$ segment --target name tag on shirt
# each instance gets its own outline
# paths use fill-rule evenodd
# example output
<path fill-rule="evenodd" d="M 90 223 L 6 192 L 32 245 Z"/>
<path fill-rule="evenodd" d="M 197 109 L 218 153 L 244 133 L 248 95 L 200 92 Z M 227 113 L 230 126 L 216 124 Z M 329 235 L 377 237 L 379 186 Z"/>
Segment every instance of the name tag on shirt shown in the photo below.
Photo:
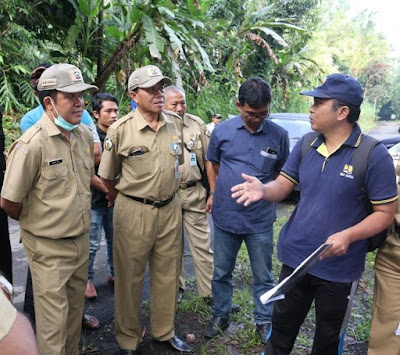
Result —
<path fill-rule="evenodd" d="M 265 151 L 261 150 L 260 153 L 262 156 L 273 159 L 277 159 L 278 155 L 276 150 L 272 148 L 268 147 Z"/>
<path fill-rule="evenodd" d="M 55 159 L 48 162 L 48 166 L 51 166 L 56 165 L 62 163 L 63 159 L 61 158 L 57 158 L 59 159 Z"/>
<path fill-rule="evenodd" d="M 189 158 L 190 166 L 195 167 L 193 166 L 197 166 L 197 161 L 196 154 L 194 152 L 190 152 L 189 154 Z"/>

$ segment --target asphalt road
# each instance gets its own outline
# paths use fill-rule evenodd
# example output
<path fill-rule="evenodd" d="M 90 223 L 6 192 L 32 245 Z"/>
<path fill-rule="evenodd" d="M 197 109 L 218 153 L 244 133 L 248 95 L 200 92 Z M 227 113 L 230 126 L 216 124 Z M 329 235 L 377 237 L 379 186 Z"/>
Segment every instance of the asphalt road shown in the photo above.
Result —
<path fill-rule="evenodd" d="M 90 302 L 86 300 L 86 312 L 97 316 L 100 322 L 108 322 L 113 319 L 114 306 L 113 301 L 113 287 L 106 282 L 108 274 L 106 264 L 105 241 L 103 237 L 100 249 L 95 260 L 95 278 L 94 283 L 98 292 L 98 296 L 96 300 Z M 9 224 L 10 236 L 13 252 L 13 266 L 14 288 L 15 292 L 14 303 L 18 310 L 22 311 L 25 291 L 25 287 L 27 271 L 27 262 L 22 245 L 19 241 L 19 225 L 16 221 L 9 219 Z M 397 130 L 399 126 L 399 122 L 380 122 L 376 128 L 369 132 L 373 136 L 379 139 L 387 138 L 399 134 Z M 193 269 L 192 260 L 186 244 L 185 263 L 185 269 L 188 277 L 193 277 Z M 149 300 L 149 280 L 147 271 L 143 291 L 143 300 Z M 286 204 L 278 204 L 278 215 L 282 215 L 287 213 Z"/>

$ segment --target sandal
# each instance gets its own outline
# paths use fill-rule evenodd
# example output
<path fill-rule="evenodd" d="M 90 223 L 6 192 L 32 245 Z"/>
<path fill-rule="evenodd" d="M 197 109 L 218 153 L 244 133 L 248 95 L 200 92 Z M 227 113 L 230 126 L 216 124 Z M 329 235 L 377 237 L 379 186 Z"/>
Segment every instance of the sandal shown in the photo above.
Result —
<path fill-rule="evenodd" d="M 98 319 L 94 316 L 89 315 L 84 313 L 82 321 L 82 326 L 85 328 L 94 330 L 99 328 L 100 325 Z"/>

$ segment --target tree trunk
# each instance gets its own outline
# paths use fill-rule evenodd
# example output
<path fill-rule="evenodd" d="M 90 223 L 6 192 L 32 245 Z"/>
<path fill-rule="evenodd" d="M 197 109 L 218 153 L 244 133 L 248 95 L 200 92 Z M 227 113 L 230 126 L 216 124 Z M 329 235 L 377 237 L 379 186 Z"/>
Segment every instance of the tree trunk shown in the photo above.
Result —
<path fill-rule="evenodd" d="M 104 43 L 104 37 L 103 39 L 104 33 L 104 27 L 102 23 L 103 19 L 103 11 L 100 11 L 98 17 L 98 21 L 99 25 L 98 34 L 97 59 L 97 77 L 99 77 L 102 71 L 103 67 L 103 51 L 102 51 Z M 101 6 L 103 9 L 104 2 L 103 0 Z"/>
<path fill-rule="evenodd" d="M 105 85 L 107 81 L 114 69 L 116 65 L 125 54 L 129 52 L 130 49 L 134 47 L 137 42 L 139 41 L 140 35 L 139 31 L 135 31 L 131 36 L 124 39 L 116 49 L 104 65 L 96 80 L 94 84 L 99 87 L 100 91 L 104 90 Z"/>

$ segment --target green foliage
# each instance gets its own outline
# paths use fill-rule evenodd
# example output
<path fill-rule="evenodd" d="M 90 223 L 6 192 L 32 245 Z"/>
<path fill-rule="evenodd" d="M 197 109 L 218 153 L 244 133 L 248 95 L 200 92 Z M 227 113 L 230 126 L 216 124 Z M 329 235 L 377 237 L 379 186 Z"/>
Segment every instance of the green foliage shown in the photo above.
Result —
<path fill-rule="evenodd" d="M 273 111 L 308 112 L 307 104 L 297 95 L 301 88 L 309 88 L 321 83 L 327 74 L 340 71 L 357 77 L 363 85 L 367 101 L 374 104 L 377 113 L 383 104 L 391 112 L 400 115 L 400 105 L 397 96 L 399 82 L 395 63 L 388 58 L 389 48 L 385 40 L 375 29 L 373 14 L 365 11 L 349 19 L 347 0 L 296 0 L 290 1 L 270 0 L 213 0 L 70 0 L 66 1 L 46 0 L 4 0 L 0 9 L 0 99 L 8 113 L 15 111 L 24 112 L 37 102 L 28 83 L 30 69 L 41 62 L 69 62 L 80 67 L 86 80 L 94 82 L 103 90 L 111 91 L 126 103 L 126 84 L 129 74 L 137 67 L 151 63 L 156 64 L 180 86 L 184 87 L 189 99 L 190 111 L 199 115 L 207 122 L 213 112 L 219 112 L 224 116 L 236 113 L 235 100 L 238 88 L 246 77 L 258 75 L 270 82 L 274 94 Z"/>
<path fill-rule="evenodd" d="M 200 93 L 190 91 L 190 87 L 187 91 L 188 112 L 195 114 L 202 118 L 206 122 L 210 122 L 213 113 L 219 113 L 224 119 L 228 118 L 228 115 L 232 114 L 236 115 L 238 112 L 235 104 L 237 96 L 238 85 L 236 82 L 235 78 L 225 73 L 214 73 Z"/>

